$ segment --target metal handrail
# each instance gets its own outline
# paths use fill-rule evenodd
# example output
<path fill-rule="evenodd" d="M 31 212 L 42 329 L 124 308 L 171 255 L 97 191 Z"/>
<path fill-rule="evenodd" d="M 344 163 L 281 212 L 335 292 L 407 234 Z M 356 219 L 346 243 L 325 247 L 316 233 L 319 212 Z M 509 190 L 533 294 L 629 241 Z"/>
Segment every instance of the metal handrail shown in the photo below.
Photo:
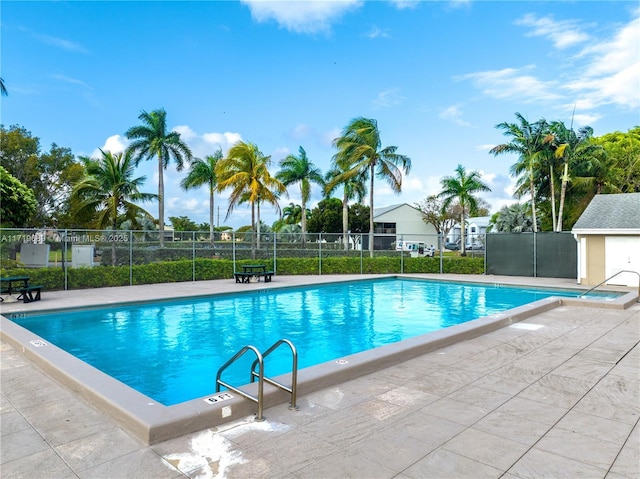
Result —
<path fill-rule="evenodd" d="M 291 395 L 291 399 L 289 409 L 292 410 L 298 410 L 298 406 L 296 405 L 297 393 L 297 374 L 298 356 L 296 348 L 290 340 L 286 339 L 280 339 L 264 352 L 262 355 L 263 360 L 271 353 L 277 349 L 281 344 L 287 344 L 291 350 L 292 354 L 292 371 L 291 375 L 292 383 L 290 388 L 270 378 L 263 376 L 262 380 L 274 386 L 290 393 Z M 255 377 L 259 377 L 259 374 L 255 372 L 255 368 L 259 361 L 255 360 L 251 368 L 251 380 L 253 383 Z"/>
<path fill-rule="evenodd" d="M 636 271 L 628 270 L 621 270 L 609 277 L 590 289 L 586 292 L 579 295 L 578 298 L 583 298 L 592 291 L 610 280 L 616 276 L 622 273 L 632 273 L 638 275 L 639 279 L 638 290 L 638 295 L 635 302 L 640 302 L 640 273 Z"/>
<path fill-rule="evenodd" d="M 263 398 L 264 376 L 264 372 L 263 355 L 253 346 L 249 345 L 244 347 L 240 350 L 219 369 L 216 376 L 216 392 L 220 392 L 220 387 L 221 385 L 231 390 L 252 401 L 257 402 L 258 406 L 257 414 L 255 420 L 258 421 L 264 421 L 263 412 Z M 256 397 L 224 382 L 220 379 L 222 372 L 230 365 L 250 350 L 256 354 L 257 358 L 254 364 L 259 363 L 258 382 L 258 396 Z M 251 381 L 253 382 L 254 367 L 252 367 Z"/>

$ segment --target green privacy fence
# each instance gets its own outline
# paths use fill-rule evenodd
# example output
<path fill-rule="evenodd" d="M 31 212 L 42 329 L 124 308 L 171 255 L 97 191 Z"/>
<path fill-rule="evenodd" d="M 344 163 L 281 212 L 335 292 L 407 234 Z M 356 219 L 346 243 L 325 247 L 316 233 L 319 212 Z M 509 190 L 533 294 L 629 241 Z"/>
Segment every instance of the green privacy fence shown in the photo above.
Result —
<path fill-rule="evenodd" d="M 566 278 L 577 278 L 577 244 L 571 232 L 541 232 L 543 233 L 499 234 L 486 234 L 486 250 L 487 274 L 519 276 Z"/>
<path fill-rule="evenodd" d="M 375 234 L 374 251 L 367 250 L 369 239 L 367 234 L 328 234 L 264 233 L 259 236 L 248 233 L 217 233 L 212 239 L 207 232 L 181 232 L 165 231 L 162 245 L 158 231 L 118 231 L 31 229 L 0 229 L 0 259 L 2 263 L 2 276 L 29 275 L 32 283 L 42 284 L 47 289 L 72 289 L 232 278 L 235 271 L 241 270 L 241 264 L 259 262 L 281 275 L 444 273 L 481 274 L 486 270 L 482 251 L 473 251 L 466 257 L 460 257 L 457 253 L 437 250 L 437 245 L 445 243 L 436 235 L 387 235 Z"/>

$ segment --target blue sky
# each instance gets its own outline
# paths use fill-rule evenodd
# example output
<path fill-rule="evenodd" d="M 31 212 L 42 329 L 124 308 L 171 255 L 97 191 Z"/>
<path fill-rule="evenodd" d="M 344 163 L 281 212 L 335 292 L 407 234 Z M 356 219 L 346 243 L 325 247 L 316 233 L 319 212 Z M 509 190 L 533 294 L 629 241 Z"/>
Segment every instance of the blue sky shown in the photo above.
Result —
<path fill-rule="evenodd" d="M 1 99 L 1 122 L 6 126 L 18 124 L 39 137 L 44 151 L 53 143 L 71 148 L 75 155 L 93 155 L 100 148 L 118 151 L 128 144 L 123 132 L 138 123 L 139 112 L 165 108 L 169 127 L 179 131 L 198 158 L 241 140 L 256 143 L 263 153 L 272 157 L 272 173 L 277 171 L 279 161 L 303 145 L 310 159 L 325 173 L 335 152 L 330 144 L 350 119 L 360 116 L 377 119 L 384 146 L 395 145 L 412 159 L 413 168 L 403 181 L 403 192 L 396 196 L 384 182 L 376 181 L 375 207 L 416 202 L 440 191 L 440 178 L 452 174 L 458 164 L 480 172 L 493 191 L 483 195 L 494 211 L 513 201 L 509 169 L 516 157 L 488 155 L 489 148 L 505 140 L 495 124 L 515 121 L 515 111 L 530 119 L 562 120 L 569 126 L 575 106 L 574 125 L 592 125 L 596 136 L 615 131 L 626 131 L 640 123 L 640 8 L 637 2 L 607 1 L 508 2 L 504 1 L 313 1 L 75 2 L 35 2 L 3 0 L 1 8 L 1 73 L 10 95 Z M 198 223 L 209 222 L 207 190 L 183 192 L 178 185 L 186 173 L 171 167 L 165 172 L 166 217 L 185 215 Z M 241 206 L 225 221 L 228 199 L 225 193 L 215 195 L 221 223 L 236 227 L 250 223 L 249 207 Z M 156 160 L 140 164 L 136 175 L 146 175 L 145 192 L 157 192 Z M 293 186 L 281 205 L 300 201 L 299 187 Z M 263 220 L 269 224 L 277 218 L 270 207 L 262 209 Z M 312 191 L 312 207 L 322 198 L 317 186 Z M 156 203 L 144 206 L 157 217 Z"/>

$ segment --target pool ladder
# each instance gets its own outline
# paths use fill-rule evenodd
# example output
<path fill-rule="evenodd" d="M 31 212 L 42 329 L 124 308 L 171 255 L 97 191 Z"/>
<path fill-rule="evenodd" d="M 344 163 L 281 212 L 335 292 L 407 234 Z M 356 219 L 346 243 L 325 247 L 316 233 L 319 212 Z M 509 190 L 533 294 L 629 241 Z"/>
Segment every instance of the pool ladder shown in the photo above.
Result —
<path fill-rule="evenodd" d="M 247 345 L 241 349 L 218 370 L 216 377 L 216 393 L 220 391 L 220 387 L 223 386 L 250 400 L 254 401 L 258 404 L 258 408 L 255 420 L 262 421 L 265 419 L 263 415 L 263 403 L 264 383 L 266 382 L 291 394 L 289 410 L 297 410 L 296 400 L 297 396 L 297 370 L 298 358 L 297 351 L 292 342 L 286 339 L 280 339 L 262 354 L 255 346 Z M 258 380 L 258 387 L 257 396 L 248 393 L 225 382 L 221 378 L 222 372 L 233 363 L 249 351 L 251 351 L 256 355 L 256 359 L 253 363 L 251 368 L 250 379 L 252 383 Z M 292 355 L 291 388 L 264 375 L 264 358 L 265 358 L 283 344 L 289 345 Z M 259 367 L 256 373 L 256 366 Z"/>

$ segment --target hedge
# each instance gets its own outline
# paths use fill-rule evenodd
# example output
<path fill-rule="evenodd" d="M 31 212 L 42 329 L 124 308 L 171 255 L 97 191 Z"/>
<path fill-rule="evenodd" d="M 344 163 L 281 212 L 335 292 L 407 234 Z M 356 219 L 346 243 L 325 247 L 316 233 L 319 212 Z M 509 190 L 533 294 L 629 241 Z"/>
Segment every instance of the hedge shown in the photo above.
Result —
<path fill-rule="evenodd" d="M 277 258 L 275 266 L 276 273 L 282 275 L 355 274 L 388 274 L 413 273 L 438 273 L 440 268 L 440 258 L 405 258 L 402 262 L 400 256 L 360 257 L 350 257 L 333 256 L 324 258 Z M 147 264 L 134 265 L 131 270 L 131 280 L 135 285 L 192 281 L 195 272 L 195 280 L 233 279 L 234 266 L 233 261 L 225 259 L 196 259 L 195 261 L 181 260 L 156 262 Z M 67 268 L 67 289 L 75 289 L 126 286 L 130 284 L 130 267 L 126 266 L 101 266 L 89 268 Z M 63 268 L 19 268 L 3 269 L 2 276 L 29 276 L 31 284 L 43 285 L 48 290 L 65 290 L 65 280 Z M 484 274 L 484 258 L 445 257 L 443 261 L 443 272 L 462 274 Z M 236 262 L 236 270 L 243 264 L 255 262 L 257 260 L 247 259 Z M 271 259 L 261 260 L 266 263 L 269 270 L 274 266 Z"/>

